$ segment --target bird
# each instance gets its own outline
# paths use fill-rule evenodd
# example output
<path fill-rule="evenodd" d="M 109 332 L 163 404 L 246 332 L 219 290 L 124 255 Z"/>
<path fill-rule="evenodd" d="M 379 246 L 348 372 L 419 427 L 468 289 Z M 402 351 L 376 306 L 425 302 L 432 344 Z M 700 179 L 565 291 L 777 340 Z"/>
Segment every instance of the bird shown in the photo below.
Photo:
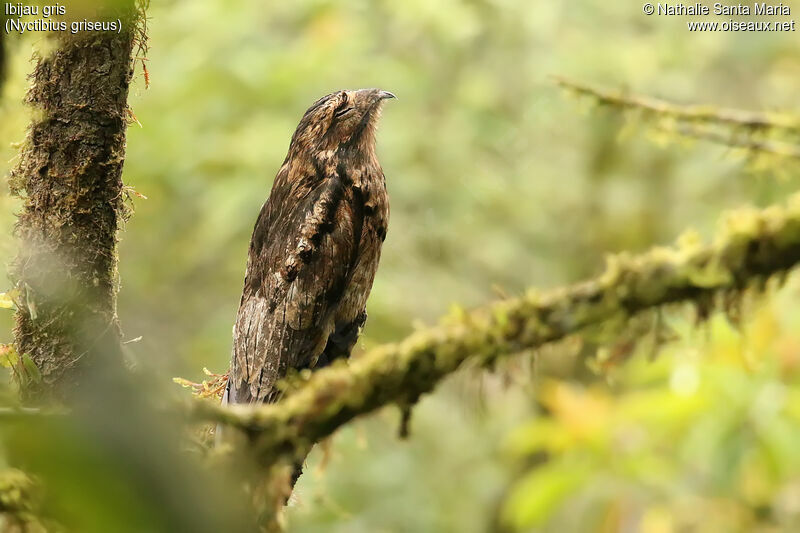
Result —
<path fill-rule="evenodd" d="M 271 191 L 256 220 L 249 247 L 243 290 L 234 326 L 230 373 L 223 403 L 269 403 L 277 401 L 281 394 L 275 385 L 291 369 L 316 369 L 349 356 L 367 320 L 366 303 L 374 281 L 389 222 L 389 203 L 385 177 L 376 153 L 376 129 L 383 103 L 396 95 L 380 89 L 338 90 L 317 100 L 304 114 L 291 139 L 287 155 L 274 180 Z"/>

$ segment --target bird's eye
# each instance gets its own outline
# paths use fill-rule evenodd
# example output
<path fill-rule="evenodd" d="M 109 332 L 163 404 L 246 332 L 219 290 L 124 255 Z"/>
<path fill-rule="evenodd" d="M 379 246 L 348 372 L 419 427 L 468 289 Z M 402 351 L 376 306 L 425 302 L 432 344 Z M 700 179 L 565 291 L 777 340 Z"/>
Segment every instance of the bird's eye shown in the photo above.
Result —
<path fill-rule="evenodd" d="M 354 109 L 354 108 L 349 106 L 345 106 L 335 111 L 334 116 L 336 118 L 340 118 L 346 115 Z"/>

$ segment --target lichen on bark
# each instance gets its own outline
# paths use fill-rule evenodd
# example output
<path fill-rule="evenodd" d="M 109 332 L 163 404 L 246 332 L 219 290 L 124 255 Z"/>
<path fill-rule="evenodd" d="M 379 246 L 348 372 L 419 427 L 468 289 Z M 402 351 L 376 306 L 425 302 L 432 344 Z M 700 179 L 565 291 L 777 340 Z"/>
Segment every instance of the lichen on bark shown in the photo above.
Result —
<path fill-rule="evenodd" d="M 121 32 L 61 32 L 50 35 L 55 42 L 52 52 L 36 60 L 26 101 L 33 109 L 33 118 L 16 167 L 11 172 L 9 180 L 12 190 L 25 201 L 16 228 L 21 248 L 9 271 L 16 288 L 18 308 L 14 332 L 17 352 L 33 360 L 41 376 L 23 387 L 23 399 L 30 401 L 51 397 L 62 398 L 79 383 L 87 362 L 98 357 L 118 357 L 120 350 L 120 329 L 116 313 L 117 273 L 116 239 L 124 208 L 122 174 L 128 116 L 127 97 L 133 69 L 132 53 L 136 39 L 137 9 L 132 1 L 118 2 L 97 13 L 98 18 L 122 19 Z"/>

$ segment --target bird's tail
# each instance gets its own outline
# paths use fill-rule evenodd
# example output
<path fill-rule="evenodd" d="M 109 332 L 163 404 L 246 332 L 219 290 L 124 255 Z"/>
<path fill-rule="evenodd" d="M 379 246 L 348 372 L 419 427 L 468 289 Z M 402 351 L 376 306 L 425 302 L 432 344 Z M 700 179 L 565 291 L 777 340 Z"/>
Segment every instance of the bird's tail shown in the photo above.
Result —
<path fill-rule="evenodd" d="M 223 440 L 223 425 L 220 423 L 218 423 L 215 430 L 215 438 L 214 443 L 216 448 L 221 447 Z M 230 387 L 230 379 L 227 384 L 221 401 L 221 405 L 225 406 L 229 404 Z"/>

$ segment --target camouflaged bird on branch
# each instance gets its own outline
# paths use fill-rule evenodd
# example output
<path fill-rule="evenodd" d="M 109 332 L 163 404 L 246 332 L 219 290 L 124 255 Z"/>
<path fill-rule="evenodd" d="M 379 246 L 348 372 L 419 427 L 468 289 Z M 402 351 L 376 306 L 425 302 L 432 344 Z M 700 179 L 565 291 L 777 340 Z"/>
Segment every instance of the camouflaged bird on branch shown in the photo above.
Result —
<path fill-rule="evenodd" d="M 338 357 L 348 357 L 366 320 L 366 301 L 373 283 L 387 229 L 389 206 L 384 176 L 375 152 L 375 130 L 383 100 L 395 97 L 390 93 L 376 89 L 335 92 L 318 100 L 305 113 L 292 138 L 288 154 L 275 179 L 272 190 L 257 219 L 251 241 L 242 297 L 234 328 L 231 370 L 226 398 L 231 403 L 271 402 L 277 398 L 276 381 L 283 377 L 289 368 L 300 369 L 324 366 Z"/>

